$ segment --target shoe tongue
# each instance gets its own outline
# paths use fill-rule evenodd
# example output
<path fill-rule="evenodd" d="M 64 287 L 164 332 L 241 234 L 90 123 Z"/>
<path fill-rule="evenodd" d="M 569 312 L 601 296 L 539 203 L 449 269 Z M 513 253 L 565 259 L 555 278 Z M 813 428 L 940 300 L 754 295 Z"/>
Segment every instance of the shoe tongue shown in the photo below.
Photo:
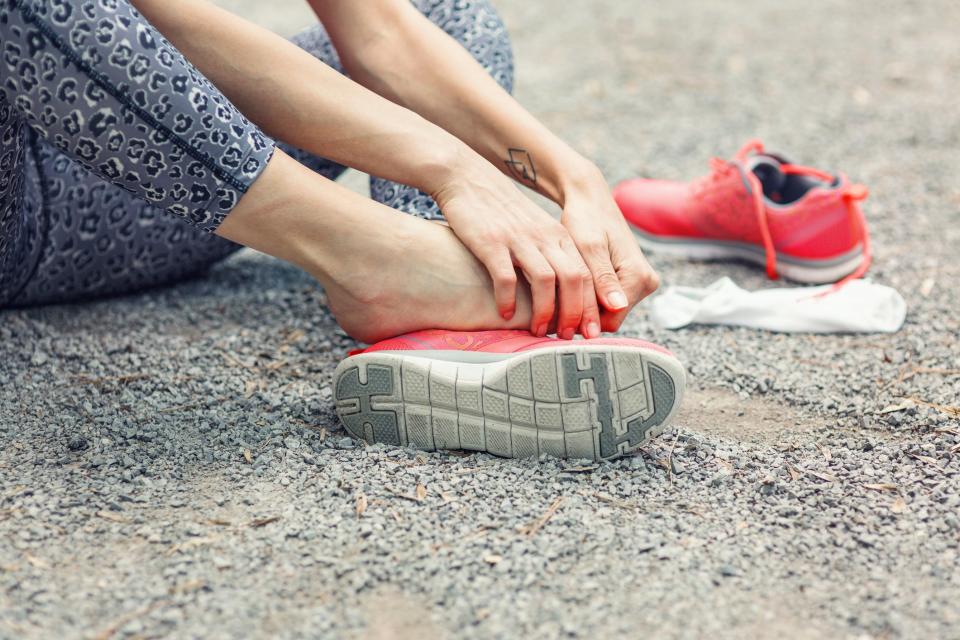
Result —
<path fill-rule="evenodd" d="M 774 157 L 769 155 L 757 154 L 749 158 L 746 164 L 746 168 L 755 174 L 760 181 L 763 189 L 764 194 L 770 197 L 780 192 L 787 178 L 781 169 L 781 161 Z"/>

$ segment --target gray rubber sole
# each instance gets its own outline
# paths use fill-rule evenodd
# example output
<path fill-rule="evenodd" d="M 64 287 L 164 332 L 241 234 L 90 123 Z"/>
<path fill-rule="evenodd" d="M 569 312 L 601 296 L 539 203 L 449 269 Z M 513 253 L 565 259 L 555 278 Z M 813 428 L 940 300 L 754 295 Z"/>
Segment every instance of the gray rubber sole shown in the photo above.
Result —
<path fill-rule="evenodd" d="M 346 358 L 336 369 L 334 383 L 337 413 L 348 431 L 356 438 L 393 445 L 412 446 L 425 450 L 456 449 L 483 451 L 506 457 L 531 457 L 544 453 L 563 458 L 610 459 L 633 450 L 660 433 L 679 407 L 685 387 L 685 371 L 678 360 L 658 351 L 627 347 L 597 346 L 570 344 L 503 356 L 491 363 L 489 354 L 439 352 L 440 357 L 424 357 L 423 352 L 375 352 Z"/>

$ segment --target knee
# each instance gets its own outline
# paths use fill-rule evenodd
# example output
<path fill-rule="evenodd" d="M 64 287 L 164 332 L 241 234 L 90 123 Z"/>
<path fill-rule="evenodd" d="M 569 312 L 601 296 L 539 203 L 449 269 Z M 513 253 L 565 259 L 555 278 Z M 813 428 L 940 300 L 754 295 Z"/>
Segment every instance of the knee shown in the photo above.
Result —
<path fill-rule="evenodd" d="M 490 0 L 412 0 L 413 4 L 429 19 L 460 43 L 487 71 L 506 91 L 512 92 L 514 79 L 514 62 L 512 48 L 505 23 Z"/>

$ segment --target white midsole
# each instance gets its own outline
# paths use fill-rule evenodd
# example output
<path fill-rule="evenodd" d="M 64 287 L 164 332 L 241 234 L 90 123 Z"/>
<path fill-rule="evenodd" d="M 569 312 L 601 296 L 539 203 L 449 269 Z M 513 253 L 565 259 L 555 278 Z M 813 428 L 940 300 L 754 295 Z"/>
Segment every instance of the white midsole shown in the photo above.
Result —
<path fill-rule="evenodd" d="M 580 350 L 612 352 L 641 352 L 646 357 L 669 370 L 675 375 L 685 379 L 685 369 L 676 357 L 656 349 L 630 346 L 606 345 L 591 345 L 587 340 L 572 340 L 545 347 L 510 353 L 499 353 L 453 350 L 387 350 L 356 354 L 342 361 L 335 372 L 335 378 L 341 370 L 357 362 L 374 361 L 381 357 L 396 357 L 421 361 L 440 361 L 454 363 L 471 368 L 483 368 L 488 365 L 507 361 L 515 358 L 535 355 L 547 351 L 561 350 L 566 351 L 576 351 Z"/>
<path fill-rule="evenodd" d="M 696 240 L 687 241 L 681 240 L 659 241 L 634 229 L 634 235 L 642 249 L 646 251 L 704 261 L 728 259 L 740 259 L 762 266 L 767 262 L 763 250 L 758 247 L 733 243 L 718 243 Z M 791 280 L 808 284 L 822 284 L 835 282 L 855 271 L 863 260 L 862 247 L 858 246 L 849 257 L 840 262 L 797 264 L 794 257 L 787 261 L 778 257 L 777 270 L 780 275 Z"/>

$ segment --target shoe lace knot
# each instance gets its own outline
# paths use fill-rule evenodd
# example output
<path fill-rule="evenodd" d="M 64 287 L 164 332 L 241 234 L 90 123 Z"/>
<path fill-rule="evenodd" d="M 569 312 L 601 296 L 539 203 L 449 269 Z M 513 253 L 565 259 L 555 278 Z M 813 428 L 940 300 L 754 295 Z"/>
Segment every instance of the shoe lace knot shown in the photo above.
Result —
<path fill-rule="evenodd" d="M 733 169 L 741 172 L 748 184 L 764 248 L 766 272 L 770 279 L 775 280 L 779 278 L 776 250 L 770 229 L 767 208 L 764 201 L 763 185 L 755 173 L 746 169 L 746 162 L 751 154 L 764 154 L 764 144 L 758 139 L 751 139 L 740 148 L 731 162 L 717 157 L 711 159 L 711 182 L 728 175 Z M 839 281 L 831 288 L 830 292 L 837 290 L 851 280 L 863 277 L 872 262 L 872 256 L 869 235 L 864 215 L 859 203 L 868 197 L 868 189 L 863 184 L 850 184 L 844 188 L 841 196 L 846 204 L 851 221 L 857 228 L 863 240 L 863 259 L 856 270 Z M 779 167 L 784 174 L 808 176 L 832 186 L 838 178 L 828 173 L 811 167 L 785 163 Z"/>

